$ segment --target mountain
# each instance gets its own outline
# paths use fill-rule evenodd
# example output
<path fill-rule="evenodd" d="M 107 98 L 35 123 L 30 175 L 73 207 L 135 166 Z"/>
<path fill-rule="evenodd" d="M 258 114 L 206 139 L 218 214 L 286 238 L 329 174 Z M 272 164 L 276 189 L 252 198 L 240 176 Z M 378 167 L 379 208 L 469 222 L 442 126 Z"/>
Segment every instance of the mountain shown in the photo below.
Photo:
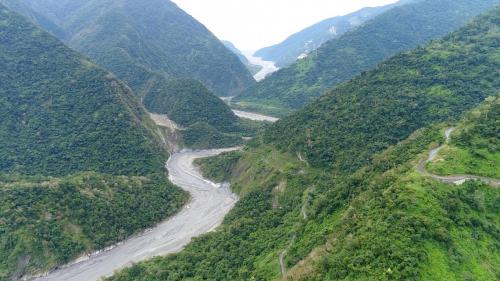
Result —
<path fill-rule="evenodd" d="M 499 25 L 498 14 L 493 14 L 439 40 L 434 41 L 428 45 L 406 53 L 401 53 L 378 65 L 374 70 L 366 72 L 346 83 L 339 86 L 296 113 L 276 123 L 265 135 L 265 140 L 275 144 L 281 148 L 302 154 L 309 163 L 320 166 L 325 166 L 344 171 L 356 170 L 371 160 L 371 155 L 406 138 L 414 131 L 429 124 L 460 116 L 464 112 L 491 95 L 495 95 L 500 88 L 500 78 L 494 70 L 500 67 L 498 55 L 500 33 L 494 28 Z"/>
<path fill-rule="evenodd" d="M 69 261 L 84 253 L 103 248 L 155 224 L 179 210 L 188 196 L 168 182 L 164 168 L 168 154 L 155 126 L 130 89 L 113 75 L 67 47 L 58 40 L 0 4 L 0 143 L 0 236 L 0 280 L 16 280 L 22 275 L 45 271 Z"/>
<path fill-rule="evenodd" d="M 235 130 L 235 125 L 239 118 L 227 107 L 223 101 L 211 93 L 201 82 L 191 79 L 177 79 L 166 82 L 161 91 L 148 93 L 144 99 L 143 103 L 150 112 L 164 114 L 172 116 L 172 120 L 182 126 L 186 127 L 192 125 L 197 122 L 205 122 L 222 131 L 228 131 Z"/>
<path fill-rule="evenodd" d="M 222 43 L 231 51 L 235 54 L 237 55 L 240 60 L 247 68 L 250 72 L 254 75 L 259 72 L 262 68 L 262 66 L 251 64 L 244 54 L 232 43 L 228 41 L 223 40 Z"/>
<path fill-rule="evenodd" d="M 255 131 L 237 117 L 225 103 L 211 92 L 199 81 L 192 79 L 185 78 L 183 79 L 177 79 L 161 82 L 145 96 L 143 102 L 148 111 L 154 113 L 167 115 L 172 121 L 181 126 L 180 132 L 183 137 L 183 142 L 185 146 L 192 148 L 218 148 L 238 145 L 242 144 L 242 136 L 254 135 Z"/>
<path fill-rule="evenodd" d="M 198 161 L 206 176 L 228 179 L 241 199 L 217 230 L 196 239 L 178 254 L 140 263 L 113 276 L 110 280 L 365 280 L 492 280 L 496 280 L 499 274 L 498 232 L 500 228 L 500 216 L 498 210 L 499 189 L 481 181 L 468 181 L 452 185 L 436 175 L 419 172 L 418 168 L 434 149 L 444 143 L 448 126 L 457 129 L 450 137 L 457 140 L 463 150 L 481 152 L 472 156 L 484 166 L 498 147 L 497 132 L 500 80 L 496 73 L 499 66 L 500 12 L 497 8 L 443 39 L 385 61 L 381 66 L 335 89 L 323 99 L 270 127 L 264 136 L 251 142 L 245 150 Z M 353 155 L 357 165 L 349 167 L 335 166 L 330 162 L 322 164 L 305 152 L 284 144 L 303 137 L 307 149 L 331 139 L 335 146 L 324 150 L 327 157 L 333 152 L 345 159 L 355 145 L 366 158 L 358 158 L 359 153 Z M 476 172 L 474 163 L 462 158 L 456 166 L 468 165 L 471 173 Z M 337 124 L 353 122 L 349 131 L 332 130 Z M 390 141 L 381 137 L 386 131 Z M 401 131 L 387 130 L 392 126 Z M 462 170 L 451 170 L 451 175 Z"/>
<path fill-rule="evenodd" d="M 21 4 L 10 7 L 17 8 L 22 4 L 25 9 L 15 9 L 27 17 L 32 13 L 42 14 L 63 30 L 67 35 L 61 38 L 72 48 L 90 57 L 101 66 L 111 71 L 128 84 L 142 100 L 154 96 L 164 108 L 155 107 L 156 112 L 168 112 L 171 119 L 185 121 L 191 125 L 203 119 L 206 115 L 198 117 L 193 112 L 193 105 L 206 101 L 211 101 L 203 108 L 203 112 L 217 117 L 204 120 L 205 124 L 191 127 L 186 132 L 186 145 L 190 144 L 200 148 L 201 139 L 208 130 L 211 136 L 210 147 L 232 143 L 237 144 L 241 143 L 241 136 L 223 136 L 228 132 L 216 129 L 220 123 L 231 124 L 233 134 L 236 127 L 248 134 L 250 128 L 243 128 L 237 118 L 230 111 L 229 107 L 215 96 L 214 93 L 224 96 L 233 95 L 254 82 L 251 75 L 231 52 L 203 26 L 170 1 L 157 0 L 145 2 L 135 0 L 75 1 L 59 1 L 1 0 Z M 186 84 L 185 88 L 199 88 L 198 79 L 213 90 L 202 91 L 178 92 L 170 90 L 170 86 L 181 80 Z M 165 107 L 165 100 L 175 105 L 175 111 Z M 193 118 L 186 121 L 186 117 Z"/>
<path fill-rule="evenodd" d="M 180 9 L 173 2 L 164 0 L 141 1 L 137 0 L 62 0 L 37 1 L 33 0 L 19 0 L 33 10 L 49 19 L 66 32 L 68 36 L 61 39 L 72 48 L 91 58 L 101 66 L 111 71 L 128 84 L 134 91 L 143 97 L 159 80 L 175 78 L 193 78 L 201 81 L 211 90 L 219 96 L 236 95 L 253 84 L 254 80 L 249 72 L 233 53 L 226 49 L 218 39 L 200 23 Z"/>
<path fill-rule="evenodd" d="M 291 65 L 298 59 L 303 58 L 329 40 L 336 38 L 353 29 L 361 25 L 365 22 L 390 9 L 396 6 L 395 4 L 378 7 L 368 7 L 344 16 L 339 16 L 327 19 L 304 29 L 292 35 L 282 42 L 278 44 L 258 50 L 254 55 L 260 57 L 267 61 L 273 61 L 278 67 L 282 68 Z"/>
<path fill-rule="evenodd" d="M 47 18 L 31 9 L 31 8 L 18 0 L 0 0 L 0 3 L 3 3 L 7 8 L 25 16 L 31 21 L 42 28 L 55 36 L 60 38 L 64 38 L 67 36 L 65 32 L 55 24 Z"/>
<path fill-rule="evenodd" d="M 481 12 L 500 4 L 499 0 L 426 0 L 393 8 L 356 29 L 326 43 L 307 58 L 277 72 L 233 100 L 233 105 L 246 109 L 277 115 L 285 115 L 304 106 L 334 86 L 347 81 L 357 75 L 374 67 L 383 60 L 400 52 L 409 50 L 433 39 L 440 37 L 466 23 L 473 17 Z"/>

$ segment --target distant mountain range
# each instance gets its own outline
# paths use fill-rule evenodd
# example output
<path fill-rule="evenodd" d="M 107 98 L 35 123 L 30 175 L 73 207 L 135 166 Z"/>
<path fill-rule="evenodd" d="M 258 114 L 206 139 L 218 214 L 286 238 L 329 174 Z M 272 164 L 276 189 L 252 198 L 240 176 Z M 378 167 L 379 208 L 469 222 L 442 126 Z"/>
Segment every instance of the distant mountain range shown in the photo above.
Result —
<path fill-rule="evenodd" d="M 336 38 L 353 29 L 359 26 L 365 22 L 400 4 L 400 3 L 377 7 L 368 7 L 347 15 L 330 18 L 322 21 L 290 36 L 284 41 L 276 45 L 260 49 L 254 55 L 268 61 L 273 61 L 278 67 L 282 68 L 288 66 L 293 63 L 298 59 L 304 58 L 310 53 L 318 48 L 323 44 L 331 39 Z"/>
<path fill-rule="evenodd" d="M 221 42 L 230 50 L 235 54 L 236 54 L 242 63 L 248 68 L 250 72 L 254 75 L 259 72 L 262 68 L 262 66 L 251 64 L 244 54 L 232 43 L 228 41 L 224 40 Z"/>
<path fill-rule="evenodd" d="M 374 67 L 383 60 L 400 52 L 404 52 L 444 35 L 468 22 L 473 17 L 500 4 L 500 0 L 423 0 L 397 6 L 383 13 L 355 29 L 327 42 L 306 58 L 298 61 L 289 67 L 280 70 L 271 75 L 233 100 L 233 105 L 244 109 L 282 116 L 300 108 L 309 103 L 331 88 L 341 83 L 348 81 L 357 75 Z"/>

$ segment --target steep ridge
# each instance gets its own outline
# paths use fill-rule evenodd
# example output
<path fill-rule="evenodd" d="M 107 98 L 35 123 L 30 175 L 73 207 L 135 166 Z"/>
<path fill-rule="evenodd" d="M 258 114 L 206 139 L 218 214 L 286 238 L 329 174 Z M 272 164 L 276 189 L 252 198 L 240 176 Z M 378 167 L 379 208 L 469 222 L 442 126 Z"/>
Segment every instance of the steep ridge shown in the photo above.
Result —
<path fill-rule="evenodd" d="M 197 122 L 205 122 L 211 125 L 218 130 L 228 132 L 238 130 L 236 129 L 238 119 L 224 102 L 209 91 L 202 83 L 192 79 L 177 79 L 173 80 L 167 81 L 160 89 L 151 92 L 146 95 L 143 102 L 146 107 L 150 112 L 164 114 L 171 116 L 171 119 L 181 126 L 187 127 Z"/>
<path fill-rule="evenodd" d="M 309 57 L 275 73 L 251 89 L 234 99 L 235 105 L 241 109 L 282 116 L 300 108 L 315 99 L 329 89 L 334 86 L 351 79 L 355 76 L 374 67 L 381 61 L 402 51 L 407 51 L 458 28 L 480 13 L 500 4 L 499 0 L 425 0 L 396 7 L 369 21 L 358 28 L 326 43 Z"/>
<path fill-rule="evenodd" d="M 488 96 L 496 94 L 500 86 L 500 80 L 495 70 L 500 68 L 498 31 L 499 17 L 497 8 L 490 16 L 481 18 L 464 28 L 430 44 L 407 53 L 400 54 L 382 63 L 376 68 L 336 88 L 299 112 L 276 123 L 271 129 L 267 130 L 264 138 L 266 142 L 275 144 L 282 149 L 302 154 L 309 163 L 318 166 L 327 166 L 340 171 L 351 171 L 357 169 L 370 161 L 372 155 L 406 138 L 417 129 L 432 123 L 442 121 L 459 116 Z"/>
<path fill-rule="evenodd" d="M 472 91 L 465 89 L 470 95 L 478 96 L 477 101 L 443 99 L 438 105 L 446 112 L 439 119 L 423 121 L 416 119 L 416 130 L 402 139 L 386 145 L 378 151 L 372 151 L 368 161 L 361 161 L 362 167 L 352 172 L 342 172 L 327 165 L 310 165 L 301 153 L 276 149 L 273 143 L 267 143 L 258 138 L 251 142 L 246 149 L 199 162 L 203 171 L 210 177 L 230 180 L 234 191 L 242 197 L 217 232 L 206 235 L 194 241 L 178 254 L 138 264 L 114 276 L 108 280 L 319 280 L 496 280 L 499 273 L 498 231 L 500 226 L 498 207 L 499 189 L 474 181 L 469 181 L 457 186 L 443 183 L 419 174 L 416 170 L 418 163 L 427 157 L 428 151 L 440 144 L 445 127 L 463 128 L 465 124 L 435 124 L 444 120 L 451 120 L 462 115 L 467 109 L 456 104 L 469 104 L 470 108 L 482 101 L 484 97 L 497 94 L 499 86 L 497 76 L 484 76 L 483 84 Z M 430 81 L 456 77 L 442 67 L 462 58 L 451 50 L 459 49 L 471 55 L 471 61 L 456 68 L 468 75 L 477 71 L 477 65 L 483 65 L 485 71 L 494 73 L 498 67 L 498 29 L 500 10 L 496 9 L 444 39 L 406 55 L 420 61 L 432 60 L 436 69 L 443 70 L 441 77 L 422 68 L 422 75 Z M 377 130 L 387 130 L 375 122 L 365 120 L 373 139 L 365 139 L 358 145 L 359 149 L 379 143 Z M 374 114 L 388 103 L 373 103 L 364 110 Z M 372 87 L 380 85 L 375 74 L 386 75 L 382 66 L 371 74 L 376 81 L 365 86 Z M 347 110 L 338 112 L 334 119 L 354 120 Z M 402 73 L 415 70 L 402 59 L 398 70 Z M 496 116 L 479 108 L 483 115 L 496 123 Z M 403 116 L 417 117 L 414 111 L 403 109 Z M 390 104 L 401 97 L 396 95 L 383 98 Z M 427 85 L 418 84 L 407 90 L 428 89 Z M 396 126 L 401 119 L 388 118 L 389 125 Z M 476 48 L 486 57 L 477 56 Z M 493 101 L 489 98 L 485 102 L 487 107 Z M 395 111 L 393 107 L 387 107 L 387 112 Z M 299 123 L 288 126 L 291 131 Z M 288 122 L 293 116 L 278 122 Z M 288 269 L 283 277 L 282 267 Z M 398 57 L 387 62 L 396 63 Z M 273 126 L 266 133 L 272 134 Z M 322 135 L 323 140 L 332 136 Z M 493 64 L 484 63 L 493 59 Z M 414 77 L 415 81 L 424 78 Z M 351 99 L 353 105 L 358 101 Z"/>
<path fill-rule="evenodd" d="M 395 4 L 378 7 L 368 7 L 344 16 L 339 16 L 327 19 L 304 29 L 292 35 L 282 42 L 273 46 L 262 48 L 255 53 L 255 56 L 260 57 L 268 61 L 273 61 L 278 67 L 282 68 L 291 65 L 298 59 L 307 55 L 318 48 L 327 41 L 338 37 L 382 13 L 396 6 Z"/>
<path fill-rule="evenodd" d="M 110 74 L 75 52 L 47 33 L 38 29 L 20 16 L 0 5 L 0 143 L 0 205 L 0 280 L 16 279 L 22 275 L 43 271 L 67 262 L 83 253 L 108 246 L 154 224 L 177 211 L 186 200 L 186 195 L 167 181 L 164 169 L 164 162 L 168 154 L 152 122 L 129 88 Z"/>
<path fill-rule="evenodd" d="M 179 8 L 172 1 L 154 0 L 150 1 L 130 0 L 95 0 L 47 1 L 21 0 L 34 10 L 42 14 L 60 26 L 70 36 L 64 41 L 71 47 L 90 57 L 100 65 L 116 74 L 139 94 L 145 94 L 156 81 L 163 78 L 194 78 L 201 81 L 211 90 L 218 95 L 223 96 L 235 95 L 253 84 L 254 80 L 243 64 L 211 33 L 205 27 Z"/>
<path fill-rule="evenodd" d="M 184 120 L 189 117 L 188 123 L 193 124 L 205 118 L 206 114 L 199 117 L 190 113 L 201 103 L 211 101 L 202 111 L 213 116 L 222 113 L 216 119 L 210 118 L 191 128 L 186 139 L 186 146 L 204 147 L 199 137 L 203 134 L 209 134 L 213 136 L 204 148 L 221 147 L 225 144 L 236 145 L 242 142 L 241 136 L 226 136 L 227 131 L 218 129 L 220 123 L 230 124 L 233 132 L 241 126 L 233 114 L 223 114 L 229 112 L 229 108 L 215 96 L 214 92 L 220 95 L 234 95 L 255 82 L 250 74 L 232 53 L 202 25 L 185 13 L 170 1 L 155 0 L 146 2 L 134 0 L 78 1 L 55 1 L 1 0 L 18 4 L 10 6 L 30 19 L 30 13 L 41 13 L 64 31 L 66 35 L 59 37 L 71 47 L 90 57 L 101 66 L 111 71 L 128 84 L 141 99 L 153 96 L 158 100 L 168 101 L 176 106 L 175 112 L 164 107 L 161 112 L 168 111 L 169 118 L 176 120 Z M 185 88 L 198 89 L 199 85 L 198 79 L 212 90 L 181 92 L 172 91 L 171 86 L 182 80 Z M 22 5 L 24 9 L 17 9 Z"/>

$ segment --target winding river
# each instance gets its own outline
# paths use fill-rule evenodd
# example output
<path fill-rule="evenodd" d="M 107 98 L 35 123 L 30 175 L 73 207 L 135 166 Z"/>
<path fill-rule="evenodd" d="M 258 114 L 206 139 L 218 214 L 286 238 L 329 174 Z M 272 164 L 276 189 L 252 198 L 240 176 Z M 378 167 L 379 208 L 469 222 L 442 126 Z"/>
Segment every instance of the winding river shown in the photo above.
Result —
<path fill-rule="evenodd" d="M 130 266 L 135 263 L 159 256 L 163 256 L 181 251 L 193 238 L 214 230 L 221 224 L 225 216 L 234 206 L 239 198 L 231 192 L 229 184 L 223 184 L 215 183 L 203 178 L 200 172 L 193 164 L 195 159 L 219 155 L 219 154 L 240 149 L 236 147 L 232 148 L 194 151 L 186 150 L 172 154 L 166 164 L 170 181 L 190 194 L 191 198 L 188 204 L 177 214 L 154 227 L 128 239 L 116 245 L 89 255 L 84 256 L 69 264 L 40 277 L 30 278 L 24 280 L 45 281 L 93 281 L 108 277 L 117 271 Z M 276 118 L 247 112 L 241 112 L 237 113 L 239 117 L 260 121 L 276 121 Z M 163 126 L 175 128 L 166 116 L 152 115 L 152 119 L 156 122 L 158 126 Z"/>
<path fill-rule="evenodd" d="M 261 66 L 262 68 L 258 73 L 254 75 L 254 79 L 259 82 L 260 81 L 264 79 L 270 74 L 280 69 L 275 65 L 275 63 L 271 61 L 266 61 L 259 57 L 254 57 L 254 52 L 250 51 L 252 52 L 243 52 L 243 53 L 250 63 L 256 65 Z"/>
<path fill-rule="evenodd" d="M 217 184 L 203 178 L 197 168 L 193 165 L 193 161 L 198 158 L 213 156 L 226 152 L 238 149 L 239 148 L 230 148 L 226 149 L 193 151 L 184 151 L 172 154 L 166 165 L 171 182 L 182 188 L 191 195 L 191 200 L 179 213 L 155 227 L 125 241 L 111 248 L 81 258 L 73 263 L 62 268 L 51 272 L 46 276 L 33 279 L 39 281 L 94 281 L 111 275 L 116 271 L 141 261 L 157 256 L 161 256 L 178 252 L 195 237 L 211 231 L 221 224 L 226 214 L 230 211 L 237 201 L 238 197 L 230 191 L 228 184 Z"/>

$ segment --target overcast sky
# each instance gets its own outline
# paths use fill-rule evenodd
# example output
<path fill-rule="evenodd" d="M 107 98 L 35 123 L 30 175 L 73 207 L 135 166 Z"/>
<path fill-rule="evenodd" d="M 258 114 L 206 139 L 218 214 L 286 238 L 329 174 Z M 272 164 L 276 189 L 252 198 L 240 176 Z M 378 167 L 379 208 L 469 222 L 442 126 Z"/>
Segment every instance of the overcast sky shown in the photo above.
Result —
<path fill-rule="evenodd" d="M 278 43 L 290 35 L 324 19 L 340 15 L 344 15 L 367 6 L 377 6 L 396 2 L 396 0 L 171 0 L 206 26 L 221 39 L 232 41 L 239 48 L 243 50 L 255 50 Z"/>

